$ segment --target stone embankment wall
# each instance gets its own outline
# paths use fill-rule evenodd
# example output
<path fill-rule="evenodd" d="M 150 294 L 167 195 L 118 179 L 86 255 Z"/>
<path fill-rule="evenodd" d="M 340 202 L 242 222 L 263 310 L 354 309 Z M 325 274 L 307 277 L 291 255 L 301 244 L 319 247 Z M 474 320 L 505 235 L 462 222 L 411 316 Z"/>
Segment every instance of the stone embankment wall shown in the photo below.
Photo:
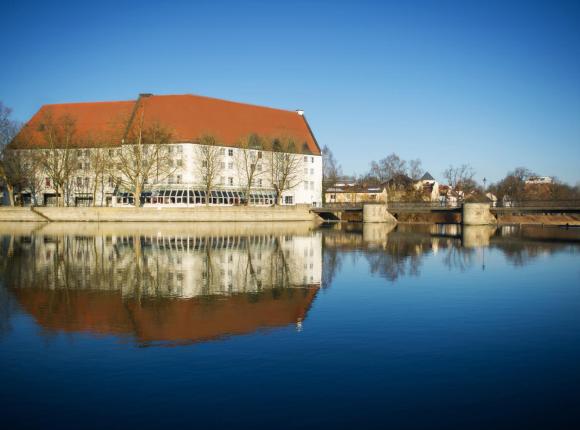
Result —
<path fill-rule="evenodd" d="M 295 206 L 271 207 L 218 207 L 214 206 L 190 208 L 126 208 L 92 207 L 87 208 L 73 207 L 58 208 L 54 207 L 17 208 L 0 208 L 0 221 L 31 221 L 74 222 L 240 222 L 313 221 L 318 218 L 309 211 L 309 205 L 297 205 Z"/>

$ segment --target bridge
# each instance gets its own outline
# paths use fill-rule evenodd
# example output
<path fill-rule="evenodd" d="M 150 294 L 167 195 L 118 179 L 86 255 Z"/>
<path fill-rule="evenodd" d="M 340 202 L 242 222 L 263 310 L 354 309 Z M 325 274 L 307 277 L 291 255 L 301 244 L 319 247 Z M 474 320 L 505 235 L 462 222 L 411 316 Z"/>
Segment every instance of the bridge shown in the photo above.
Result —
<path fill-rule="evenodd" d="M 580 200 L 551 200 L 547 201 L 527 201 L 509 202 L 490 206 L 490 211 L 494 216 L 512 214 L 563 214 L 580 213 Z M 414 201 L 416 202 L 387 202 L 387 211 L 397 218 L 402 214 L 453 213 L 462 213 L 463 202 L 456 203 L 454 202 L 450 203 Z M 378 204 L 374 202 L 362 202 L 360 203 L 338 203 L 326 204 L 321 207 L 312 208 L 311 211 L 317 214 L 326 221 L 362 221 L 363 204 Z"/>

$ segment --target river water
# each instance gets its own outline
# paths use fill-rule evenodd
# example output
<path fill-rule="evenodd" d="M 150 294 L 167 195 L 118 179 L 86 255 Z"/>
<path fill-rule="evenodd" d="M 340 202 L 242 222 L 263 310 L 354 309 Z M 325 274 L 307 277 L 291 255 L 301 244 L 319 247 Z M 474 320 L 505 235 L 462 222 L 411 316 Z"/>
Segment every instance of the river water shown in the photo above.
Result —
<path fill-rule="evenodd" d="M 0 230 L 0 422 L 3 428 L 237 428 L 392 428 L 403 429 L 578 428 L 580 416 L 580 230 L 546 228 L 430 226 L 343 225 L 318 228 L 308 223 L 276 224 L 58 224 L 1 223 Z"/>

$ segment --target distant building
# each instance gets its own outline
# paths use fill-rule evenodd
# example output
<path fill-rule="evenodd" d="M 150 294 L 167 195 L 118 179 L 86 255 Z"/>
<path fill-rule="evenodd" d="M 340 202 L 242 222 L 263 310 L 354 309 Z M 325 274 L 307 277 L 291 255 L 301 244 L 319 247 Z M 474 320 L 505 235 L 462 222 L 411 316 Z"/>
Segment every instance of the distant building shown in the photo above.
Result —
<path fill-rule="evenodd" d="M 420 180 L 416 181 L 414 185 L 417 190 L 420 191 L 424 199 L 427 199 L 433 202 L 439 201 L 439 184 L 432 176 L 429 172 L 426 172 L 421 178 Z"/>
<path fill-rule="evenodd" d="M 552 184 L 554 181 L 552 177 L 548 176 L 535 176 L 529 178 L 524 182 L 527 184 Z"/>
<path fill-rule="evenodd" d="M 365 202 L 380 202 L 385 203 L 387 200 L 387 189 L 385 185 L 371 186 L 350 184 L 346 185 L 337 183 L 332 187 L 326 190 L 325 197 L 326 203 L 331 204 L 353 204 Z"/>

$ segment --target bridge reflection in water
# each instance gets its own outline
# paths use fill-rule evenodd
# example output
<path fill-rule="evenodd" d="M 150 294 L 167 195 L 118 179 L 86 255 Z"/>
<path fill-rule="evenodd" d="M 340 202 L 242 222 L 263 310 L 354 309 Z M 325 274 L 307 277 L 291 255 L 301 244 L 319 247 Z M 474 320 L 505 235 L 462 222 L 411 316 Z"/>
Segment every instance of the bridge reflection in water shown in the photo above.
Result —
<path fill-rule="evenodd" d="M 321 235 L 308 224 L 298 224 L 291 227 L 252 225 L 168 226 L 160 229 L 156 226 L 139 224 L 66 226 L 50 224 L 38 230 L 3 236 L 2 281 L 24 310 L 33 317 L 46 333 L 79 332 L 132 338 L 140 345 L 190 343 L 253 332 L 257 330 L 294 325 L 300 329 L 321 284 Z"/>
<path fill-rule="evenodd" d="M 5 224 L 0 224 L 0 281 L 26 312 L 33 317 L 46 333 L 75 332 L 126 337 L 140 345 L 179 344 L 204 341 L 276 327 L 294 326 L 300 329 L 320 288 L 331 286 L 345 259 L 354 252 L 360 255 L 371 273 L 393 283 L 403 277 L 420 275 L 425 257 L 438 254 L 437 261 L 451 271 L 464 271 L 473 268 L 490 269 L 486 262 L 485 248 L 499 250 L 513 265 L 525 265 L 539 256 L 560 251 L 577 252 L 580 241 L 580 230 L 478 226 L 439 225 L 343 224 L 321 229 L 310 223 L 278 224 L 176 224 L 159 226 L 152 223 L 54 224 Z M 0 336 L 2 324 L 10 316 L 0 310 Z"/>

